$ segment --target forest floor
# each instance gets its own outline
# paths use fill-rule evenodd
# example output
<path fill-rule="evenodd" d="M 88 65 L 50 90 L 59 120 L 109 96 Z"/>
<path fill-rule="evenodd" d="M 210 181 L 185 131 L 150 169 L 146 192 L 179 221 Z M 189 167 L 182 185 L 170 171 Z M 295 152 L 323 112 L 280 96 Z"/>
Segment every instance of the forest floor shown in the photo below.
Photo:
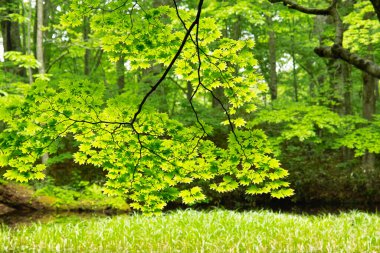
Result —
<path fill-rule="evenodd" d="M 93 214 L 82 216 L 74 214 L 53 216 L 33 222 L 21 223 L 11 226 L 4 224 L 0 226 L 0 252 L 172 252 L 380 252 L 380 215 L 376 213 L 366 213 L 358 211 L 343 212 L 338 214 L 321 214 L 317 215 L 295 214 L 267 211 L 254 211 L 240 212 L 219 210 L 209 211 L 186 210 L 169 212 L 158 216 L 146 216 L 138 214 L 107 216 L 101 216 Z"/>

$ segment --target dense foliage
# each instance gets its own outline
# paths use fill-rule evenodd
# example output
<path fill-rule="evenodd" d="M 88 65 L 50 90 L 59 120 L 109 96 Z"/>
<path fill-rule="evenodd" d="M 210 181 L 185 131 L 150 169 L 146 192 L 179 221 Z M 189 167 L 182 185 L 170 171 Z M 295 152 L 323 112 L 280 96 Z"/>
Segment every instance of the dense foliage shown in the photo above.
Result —
<path fill-rule="evenodd" d="M 75 174 L 85 181 L 104 185 L 104 193 L 124 197 L 132 208 L 146 212 L 159 212 L 170 202 L 180 201 L 185 204 L 206 203 L 217 204 L 222 198 L 230 198 L 237 202 L 255 200 L 257 194 L 280 198 L 292 196 L 295 188 L 294 200 L 307 201 L 315 199 L 331 201 L 379 201 L 379 184 L 380 118 L 376 113 L 378 90 L 379 24 L 374 3 L 367 1 L 328 1 L 321 2 L 301 1 L 291 4 L 287 0 L 227 1 L 120 1 L 73 1 L 67 3 L 56 0 L 44 1 L 42 14 L 30 1 L 7 0 L 0 10 L 0 18 L 3 25 L 2 36 L 5 54 L 0 77 L 0 167 L 4 168 L 3 178 L 36 185 L 38 181 L 50 176 L 57 185 L 73 184 L 70 175 Z M 242 192 L 254 198 L 240 196 Z M 281 1 L 285 6 L 274 4 Z"/>

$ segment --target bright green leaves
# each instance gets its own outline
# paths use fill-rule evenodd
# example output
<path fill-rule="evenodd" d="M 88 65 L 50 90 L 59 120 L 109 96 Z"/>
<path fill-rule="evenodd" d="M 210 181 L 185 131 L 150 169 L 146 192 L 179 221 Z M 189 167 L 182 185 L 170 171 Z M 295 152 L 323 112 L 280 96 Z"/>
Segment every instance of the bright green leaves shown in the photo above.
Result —
<path fill-rule="evenodd" d="M 380 24 L 377 18 L 372 5 L 369 1 L 358 1 L 354 6 L 353 11 L 349 15 L 345 16 L 343 22 L 348 25 L 348 29 L 344 34 L 344 39 L 345 47 L 355 52 L 360 52 L 361 50 L 364 54 L 368 53 L 368 49 L 376 45 L 380 42 Z"/>
<path fill-rule="evenodd" d="M 131 121 L 141 100 L 141 87 L 135 90 L 128 87 L 123 95 L 105 100 L 105 85 L 92 83 L 86 80 L 68 77 L 58 82 L 51 81 L 47 82 L 40 81 L 33 85 L 22 103 L 7 107 L 5 115 L 0 116 L 7 124 L 7 130 L 1 133 L 0 165 L 10 167 L 4 177 L 24 182 L 33 179 L 43 178 L 44 165 L 39 165 L 42 154 L 49 153 L 52 160 L 59 153 L 63 140 L 70 137 L 76 141 L 72 157 L 77 164 L 103 168 L 106 174 L 105 194 L 125 196 L 132 208 L 145 212 L 155 213 L 161 211 L 168 202 L 180 199 L 187 205 L 207 201 L 206 191 L 212 190 L 222 193 L 244 188 L 248 194 L 256 194 L 276 192 L 279 197 L 289 196 L 293 193 L 282 180 L 288 175 L 273 156 L 267 139 L 263 132 L 256 130 L 236 131 L 228 137 L 228 146 L 223 149 L 208 139 L 213 127 L 200 120 L 195 124 L 186 125 L 179 120 L 174 120 L 147 103 L 132 126 Z M 83 48 L 100 46 L 111 61 L 116 61 L 122 56 L 126 59 L 130 76 L 144 74 L 141 69 L 160 72 L 173 58 L 186 32 L 174 9 L 166 6 L 142 9 L 137 2 L 113 1 L 86 1 L 74 1 L 71 6 L 73 11 L 65 13 L 60 25 L 66 34 L 57 37 L 67 38 L 73 45 L 70 49 L 70 57 L 83 57 Z M 221 38 L 222 32 L 214 18 L 201 18 L 198 29 L 194 29 L 168 77 L 189 93 L 194 92 L 194 105 L 208 107 L 215 92 L 221 88 L 225 98 L 225 107 L 235 128 L 244 129 L 246 122 L 245 113 L 255 111 L 260 95 L 268 90 L 257 70 L 257 62 L 252 54 L 253 41 L 248 39 L 243 41 Z M 88 41 L 83 42 L 78 27 L 83 25 L 83 18 L 87 16 L 90 9 L 93 13 L 90 20 L 92 33 Z M 195 12 L 180 9 L 179 14 L 188 28 L 195 18 Z"/>
<path fill-rule="evenodd" d="M 223 182 L 216 187 L 223 187 L 224 185 L 223 191 L 233 190 L 236 184 L 247 187 L 246 192 L 248 194 L 260 194 L 271 193 L 272 198 L 277 196 L 272 195 L 272 191 L 277 191 L 281 190 L 289 196 L 293 195 L 293 191 L 289 187 L 289 183 L 282 181 L 288 174 L 286 170 L 280 167 L 279 161 L 273 157 L 269 142 L 263 131 L 259 130 L 251 130 L 247 131 L 237 131 L 236 134 L 237 138 L 231 133 L 229 140 L 229 145 L 226 158 L 229 159 L 223 164 L 228 164 L 231 166 L 228 171 L 230 175 L 235 177 L 235 180 L 229 177 L 223 178 Z"/>
<path fill-rule="evenodd" d="M 215 183 L 210 185 L 210 189 L 212 189 L 218 192 L 222 192 L 221 193 L 225 192 L 229 192 L 234 190 L 238 188 L 239 184 L 231 177 L 229 176 L 225 176 L 224 178 L 223 176 L 223 181 L 217 184 Z"/>
<path fill-rule="evenodd" d="M 43 179 L 45 166 L 40 164 L 40 157 L 45 153 L 49 153 L 52 160 L 59 149 L 61 141 L 71 135 L 76 141 L 79 149 L 72 156 L 79 165 L 88 164 L 102 168 L 107 172 L 106 193 L 125 197 L 134 209 L 152 213 L 158 212 L 164 208 L 168 202 L 180 198 L 186 205 L 206 201 L 207 197 L 201 189 L 207 187 L 221 193 L 235 190 L 241 187 L 247 188 L 247 194 L 255 194 L 275 192 L 282 197 L 291 195 L 288 184 L 280 180 L 287 176 L 287 172 L 281 168 L 279 163 L 271 154 L 267 139 L 263 132 L 258 130 L 236 132 L 237 136 L 230 134 L 228 147 L 224 149 L 217 147 L 213 142 L 203 139 L 204 133 L 196 126 L 184 126 L 179 122 L 171 119 L 165 114 L 156 112 L 153 108 L 146 107 L 132 127 L 128 122 L 136 111 L 122 95 L 104 103 L 103 94 L 104 86 L 83 80 L 66 80 L 50 86 L 43 82 L 36 83 L 21 104 L 9 106 L 7 112 L 13 117 L 5 116 L 1 117 L 8 125 L 7 130 L 1 133 L 0 166 L 10 167 L 4 176 L 8 179 L 24 182 L 35 179 Z"/>
<path fill-rule="evenodd" d="M 174 22 L 175 10 L 166 6 L 162 6 L 158 8 L 141 10 L 137 8 L 133 8 L 133 2 L 127 4 L 121 10 L 107 13 L 101 13 L 93 15 L 91 21 L 91 26 L 93 33 L 93 37 L 98 39 L 101 45 L 103 50 L 109 54 L 111 61 L 115 61 L 122 55 L 129 60 L 132 70 L 140 68 L 145 69 L 159 63 L 168 65 L 176 51 L 184 35 L 183 29 L 179 29 L 182 25 L 178 22 Z M 125 15 L 125 10 L 128 10 L 129 15 Z"/>
<path fill-rule="evenodd" d="M 183 203 L 188 204 L 194 204 L 194 203 L 202 201 L 206 199 L 206 196 L 202 193 L 202 189 L 200 187 L 196 186 L 197 187 L 194 187 L 189 190 L 183 190 L 179 193 L 179 197 L 181 197 L 183 201 Z"/>
<path fill-rule="evenodd" d="M 285 143 L 288 141 L 295 140 L 323 145 L 327 148 L 337 149 L 343 146 L 354 150 L 356 156 L 363 156 L 366 152 L 375 153 L 380 153 L 380 122 L 379 117 L 374 117 L 373 121 L 370 122 L 358 116 L 347 115 L 343 117 L 324 106 L 314 106 L 297 103 L 287 103 L 287 105 L 279 103 L 273 104 L 272 108 L 265 109 L 260 111 L 255 114 L 255 118 L 248 123 L 248 127 L 253 127 L 266 126 L 273 137 L 272 142 L 279 144 Z"/>
<path fill-rule="evenodd" d="M 176 79 L 182 83 L 190 82 L 195 90 L 200 86 L 199 93 L 207 93 L 214 92 L 219 88 L 224 88 L 224 94 L 228 101 L 229 106 L 229 114 L 235 114 L 239 108 L 243 108 L 247 105 L 246 111 L 252 111 L 253 107 L 249 105 L 257 102 L 258 95 L 267 91 L 267 86 L 261 83 L 261 77 L 253 67 L 258 65 L 251 51 L 252 41 L 238 41 L 230 39 L 218 39 L 219 34 L 217 32 L 212 44 L 205 41 L 200 37 L 200 63 L 198 59 L 196 48 L 191 42 L 185 47 L 182 55 L 175 66 Z M 201 69 L 198 75 L 197 69 L 201 62 Z M 213 33 L 209 32 L 208 38 L 212 37 Z"/>
<path fill-rule="evenodd" d="M 23 182 L 35 179 L 44 179 L 43 169 L 45 169 L 45 165 L 40 164 L 42 154 L 47 153 L 52 154 L 51 158 L 54 159 L 54 154 L 61 148 L 61 139 L 70 134 L 77 133 L 81 127 L 82 122 L 76 122 L 77 118 L 81 120 L 96 120 L 99 112 L 98 106 L 102 105 L 102 98 L 103 90 L 93 84 L 86 81 L 70 81 L 66 80 L 59 83 L 54 90 L 53 83 L 37 82 L 32 86 L 24 99 L 15 99 L 14 95 L 0 101 L 5 108 L 1 113 L 1 120 L 5 122 L 7 126 L 6 130 L 0 133 L 1 161 L 0 166 L 6 166 L 11 168 L 3 176 L 8 179 Z"/>
<path fill-rule="evenodd" d="M 8 51 L 4 54 L 4 58 L 9 60 L 16 64 L 17 66 L 25 68 L 38 68 L 39 64 L 38 62 L 33 55 L 25 55 L 20 52 L 16 51 Z"/>
<path fill-rule="evenodd" d="M 255 108 L 259 95 L 267 91 L 267 87 L 257 70 L 257 62 L 252 53 L 254 42 L 249 39 L 242 41 L 222 38 L 222 30 L 213 17 L 202 17 L 199 23 L 199 28 L 193 30 L 173 68 L 169 75 L 179 86 L 184 87 L 191 84 L 191 89 L 201 96 L 211 98 L 216 89 L 223 88 L 227 101 L 229 114 L 234 115 L 240 108 L 247 112 L 252 112 Z M 97 41 L 112 62 L 116 62 L 122 55 L 128 62 L 128 67 L 130 71 L 145 69 L 160 69 L 169 65 L 177 51 L 184 37 L 186 30 L 177 16 L 176 10 L 168 6 L 160 6 L 156 8 L 146 8 L 142 9 L 135 2 L 113 1 L 97 4 L 102 7 L 96 8 L 93 2 L 73 4 L 72 12 L 82 16 L 91 11 L 91 21 L 92 41 Z M 177 11 L 188 29 L 195 18 L 195 11 L 181 9 Z M 70 17 L 70 13 L 60 22 L 67 28 L 71 22 L 76 26 L 78 17 Z M 199 30 L 198 37 L 200 63 L 196 43 L 196 30 Z M 240 4 L 236 8 L 249 9 Z M 198 64 L 202 66 L 198 77 Z M 194 101 L 200 98 L 196 95 Z"/>
<path fill-rule="evenodd" d="M 352 131 L 339 140 L 339 145 L 345 146 L 355 150 L 355 156 L 363 156 L 367 152 L 379 154 L 380 152 L 380 117 L 376 116 L 372 122 L 365 122 L 364 127 L 359 128 Z M 355 123 L 360 123 L 358 122 L 352 122 Z"/>
<path fill-rule="evenodd" d="M 42 172 L 45 170 L 46 166 L 42 164 L 38 164 L 35 166 L 31 165 L 31 161 L 26 161 L 25 159 L 21 159 L 21 161 L 17 162 L 11 159 L 8 165 L 15 168 L 6 171 L 3 176 L 8 180 L 13 180 L 18 182 L 25 183 L 32 180 L 40 180 L 45 178 L 45 174 Z"/>
<path fill-rule="evenodd" d="M 282 142 L 286 140 L 290 140 L 293 138 L 297 138 L 301 141 L 307 140 L 311 140 L 315 142 L 320 142 L 321 140 L 317 133 L 318 129 L 323 129 L 330 133 L 337 133 L 343 125 L 343 120 L 338 114 L 331 111 L 327 108 L 322 106 L 313 106 L 296 103 L 287 103 L 287 105 L 283 104 L 274 104 L 273 109 L 266 109 L 256 113 L 255 117 L 248 125 L 251 127 L 263 124 L 281 125 L 281 132 L 277 139 L 278 142 Z"/>

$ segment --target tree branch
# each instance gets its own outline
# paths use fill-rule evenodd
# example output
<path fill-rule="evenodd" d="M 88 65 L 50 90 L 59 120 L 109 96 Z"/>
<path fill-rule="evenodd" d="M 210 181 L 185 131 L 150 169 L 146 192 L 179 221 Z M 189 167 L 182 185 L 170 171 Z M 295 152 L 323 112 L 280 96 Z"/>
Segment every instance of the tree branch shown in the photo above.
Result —
<path fill-rule="evenodd" d="M 370 0 L 373 6 L 378 18 L 378 19 L 380 23 L 380 0 Z"/>
<path fill-rule="evenodd" d="M 330 15 L 331 10 L 336 6 L 337 0 L 333 0 L 332 4 L 328 7 L 324 9 L 312 8 L 306 7 L 298 4 L 290 0 L 268 0 L 269 2 L 274 3 L 283 3 L 283 5 L 291 9 L 293 9 L 307 14 L 318 15 Z"/>
<path fill-rule="evenodd" d="M 314 52 L 321 57 L 336 58 L 343 60 L 361 70 L 366 72 L 371 75 L 375 77 L 380 78 L 380 66 L 372 61 L 369 60 L 361 57 L 355 54 L 350 52 L 349 50 L 345 49 L 341 46 L 335 44 L 331 47 L 326 46 L 314 48 Z"/>
<path fill-rule="evenodd" d="M 328 15 L 333 17 L 335 25 L 335 38 L 334 42 L 335 44 L 331 47 L 325 46 L 321 46 L 314 49 L 314 51 L 318 56 L 336 59 L 340 59 L 371 75 L 375 77 L 380 78 L 380 66 L 374 62 L 370 60 L 361 57 L 357 55 L 352 53 L 348 50 L 342 47 L 343 37 L 343 33 L 344 29 L 343 26 L 342 21 L 336 8 L 337 0 L 333 0 L 332 4 L 328 8 L 324 9 L 320 9 L 308 8 L 300 5 L 290 0 L 267 0 L 272 3 L 277 3 L 281 2 L 289 8 L 294 9 L 307 14 L 322 15 Z M 370 0 L 377 14 L 380 15 L 380 0 Z"/>
<path fill-rule="evenodd" d="M 167 75 L 176 61 L 180 55 L 194 27 L 199 24 L 200 16 L 203 4 L 203 0 L 200 0 L 197 9 L 197 14 L 195 19 L 187 31 L 177 52 L 170 63 L 161 77 L 156 83 L 155 85 L 151 87 L 150 91 L 145 95 L 138 107 L 138 109 L 130 123 L 132 126 L 136 121 L 138 116 L 141 112 L 143 107 L 147 100 L 150 96 L 159 86 L 165 79 Z"/>
<path fill-rule="evenodd" d="M 64 49 L 66 50 L 62 53 L 55 59 L 50 63 L 46 70 L 47 74 L 53 66 L 55 64 L 66 56 L 69 52 L 69 50 L 68 49 Z"/>

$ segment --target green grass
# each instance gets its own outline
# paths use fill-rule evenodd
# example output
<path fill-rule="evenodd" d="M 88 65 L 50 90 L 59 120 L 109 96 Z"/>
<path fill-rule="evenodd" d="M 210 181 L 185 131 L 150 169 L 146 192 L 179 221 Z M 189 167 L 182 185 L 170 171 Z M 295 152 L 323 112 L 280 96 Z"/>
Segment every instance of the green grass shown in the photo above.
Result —
<path fill-rule="evenodd" d="M 77 216 L 62 217 L 53 220 L 21 225 L 11 228 L 4 225 L 0 227 L 0 252 L 147 252 L 295 252 L 380 252 L 380 216 L 376 214 L 369 214 L 355 211 L 336 215 L 324 215 L 314 216 L 276 213 L 268 211 L 236 212 L 219 210 L 208 212 L 200 212 L 189 210 L 169 213 L 156 217 L 148 217 L 140 215 L 123 215 L 111 217 L 93 217 L 81 218 Z"/>

